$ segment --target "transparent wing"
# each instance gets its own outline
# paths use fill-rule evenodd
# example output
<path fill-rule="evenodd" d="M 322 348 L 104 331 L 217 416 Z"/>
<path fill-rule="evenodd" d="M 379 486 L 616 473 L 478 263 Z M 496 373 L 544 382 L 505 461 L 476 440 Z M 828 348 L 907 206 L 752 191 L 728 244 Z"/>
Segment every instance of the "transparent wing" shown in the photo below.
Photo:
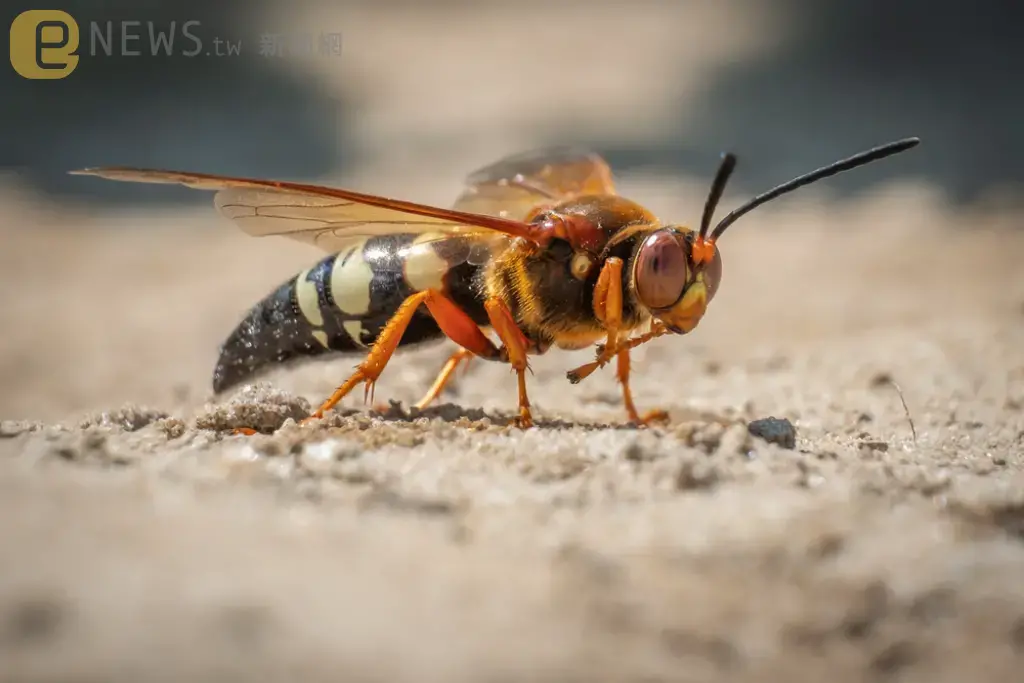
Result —
<path fill-rule="evenodd" d="M 607 162 L 595 152 L 575 147 L 554 147 L 535 150 L 506 157 L 473 172 L 466 178 L 466 188 L 453 205 L 457 210 L 521 221 L 527 220 L 539 208 L 583 195 L 615 194 L 613 175 Z"/>
<path fill-rule="evenodd" d="M 448 219 L 425 216 L 318 195 L 302 195 L 289 192 L 248 188 L 229 188 L 219 191 L 214 198 L 214 203 L 219 212 L 234 221 L 248 234 L 254 236 L 284 236 L 316 246 L 327 251 L 341 251 L 348 243 L 373 235 L 400 232 L 439 232 L 438 239 L 459 233 L 466 234 L 491 231 Z"/>
<path fill-rule="evenodd" d="M 214 202 L 219 212 L 231 219 L 247 233 L 254 236 L 279 235 L 309 243 L 328 251 L 339 251 L 355 240 L 377 234 L 402 233 L 438 233 L 437 240 L 458 235 L 478 237 L 489 244 L 498 238 L 519 237 L 536 240 L 537 229 L 523 222 L 496 216 L 442 208 L 345 190 L 306 184 L 137 168 L 107 167 L 80 170 L 74 174 L 97 176 L 118 181 L 179 184 L 198 189 L 216 191 Z"/>

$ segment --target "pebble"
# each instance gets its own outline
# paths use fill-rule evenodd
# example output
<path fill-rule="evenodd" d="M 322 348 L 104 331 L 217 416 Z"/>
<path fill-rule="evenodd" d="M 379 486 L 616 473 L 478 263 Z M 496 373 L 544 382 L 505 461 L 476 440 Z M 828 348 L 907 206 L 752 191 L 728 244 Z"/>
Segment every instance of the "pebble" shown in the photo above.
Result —
<path fill-rule="evenodd" d="M 787 449 L 794 449 L 796 444 L 796 430 L 793 424 L 787 419 L 783 418 L 768 417 L 751 421 L 748 425 L 748 431 L 754 436 Z"/>

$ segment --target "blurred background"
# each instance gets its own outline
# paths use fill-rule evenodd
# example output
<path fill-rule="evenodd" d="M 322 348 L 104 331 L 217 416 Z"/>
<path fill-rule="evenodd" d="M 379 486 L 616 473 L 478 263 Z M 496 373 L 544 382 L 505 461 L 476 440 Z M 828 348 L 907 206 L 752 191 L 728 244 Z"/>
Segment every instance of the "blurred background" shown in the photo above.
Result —
<path fill-rule="evenodd" d="M 957 201 L 973 201 L 992 188 L 1019 182 L 1024 175 L 1024 99 L 1013 85 L 1024 66 L 1024 47 L 1016 37 L 1024 10 L 1007 2 L 888 2 L 880 0 L 686 2 L 538 2 L 368 0 L 364 2 L 70 0 L 58 4 L 82 25 L 81 67 L 65 81 L 27 81 L 8 68 L 0 81 L 4 99 L 0 164 L 31 190 L 53 197 L 131 202 L 194 199 L 191 194 L 90 183 L 64 175 L 67 168 L 104 163 L 127 163 L 299 178 L 339 177 L 384 158 L 434 164 L 463 150 L 479 160 L 522 145 L 570 142 L 587 144 L 606 154 L 623 173 L 646 167 L 706 176 L 720 150 L 733 149 L 746 161 L 737 180 L 757 189 L 847 151 L 913 133 L 928 142 L 918 153 L 869 174 L 853 174 L 832 182 L 831 188 L 852 191 L 896 175 L 923 176 Z M 118 53 L 124 33 L 141 35 L 125 44 L 139 56 L 105 55 L 90 26 L 97 24 Z M 177 40 L 154 56 L 150 30 Z M 260 49 L 267 34 L 283 39 L 276 55 Z M 204 42 L 199 55 L 185 56 L 193 47 L 183 28 Z M 4 0 L 8 20 L 29 6 Z M 312 39 L 311 54 L 302 55 L 294 38 Z M 330 49 L 319 41 L 321 34 L 332 36 Z"/>
<path fill-rule="evenodd" d="M 123 184 L 66 175 L 74 167 L 119 164 L 314 181 L 433 203 L 449 203 L 466 173 L 505 154 L 550 144 L 585 144 L 606 155 L 622 180 L 619 187 L 669 219 L 692 224 L 721 151 L 736 151 L 741 161 L 726 204 L 867 146 L 916 134 L 924 144 L 907 155 L 837 178 L 803 196 L 837 201 L 869 195 L 895 182 L 928 189 L 950 212 L 1012 198 L 1024 174 L 1024 94 L 1015 86 L 1024 65 L 1024 47 L 1016 37 L 1024 8 L 1007 2 L 841 0 L 585 2 L 458 0 L 309 2 L 276 0 L 66 1 L 60 4 L 81 26 L 80 64 L 63 80 L 26 80 L 9 68 L 0 70 L 0 200 L 7 207 L 0 267 L 3 337 L 0 384 L 22 388 L 0 400 L 0 417 L 40 417 L 84 409 L 100 401 L 169 400 L 169 396 L 202 395 L 219 343 L 248 306 L 316 255 L 295 244 L 245 239 L 210 209 L 210 195 L 180 188 Z M 153 33 L 174 35 L 175 42 L 153 54 Z M 7 23 L 29 6 L 4 0 Z M 112 39 L 113 55 L 104 54 L 92 25 Z M 187 21 L 203 49 L 182 35 Z M 123 44 L 125 30 L 141 37 Z"/>

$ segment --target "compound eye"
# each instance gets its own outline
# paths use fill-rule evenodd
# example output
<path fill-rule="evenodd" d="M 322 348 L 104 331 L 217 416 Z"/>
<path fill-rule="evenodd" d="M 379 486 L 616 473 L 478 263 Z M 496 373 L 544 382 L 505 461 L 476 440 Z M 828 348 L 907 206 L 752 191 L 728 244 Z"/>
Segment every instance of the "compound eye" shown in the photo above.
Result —
<path fill-rule="evenodd" d="M 680 241 L 670 232 L 662 230 L 650 235 L 642 244 L 637 255 L 636 276 L 637 293 L 642 303 L 649 309 L 661 309 L 670 307 L 679 300 L 689 279 L 688 258 Z"/>

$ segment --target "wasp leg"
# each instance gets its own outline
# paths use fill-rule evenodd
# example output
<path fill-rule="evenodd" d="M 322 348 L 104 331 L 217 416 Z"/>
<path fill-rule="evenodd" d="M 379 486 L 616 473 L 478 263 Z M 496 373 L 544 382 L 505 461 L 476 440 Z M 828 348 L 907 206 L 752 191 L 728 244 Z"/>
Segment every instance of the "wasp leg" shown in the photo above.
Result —
<path fill-rule="evenodd" d="M 499 299 L 493 298 L 485 301 L 485 307 L 492 326 L 503 343 L 502 352 L 517 374 L 519 403 L 519 415 L 516 424 L 522 428 L 527 428 L 533 425 L 527 393 L 525 375 L 528 368 L 527 351 L 529 347 L 529 342 L 517 325 L 506 305 Z"/>
<path fill-rule="evenodd" d="M 451 355 L 439 373 L 433 384 L 426 394 L 414 405 L 417 409 L 422 410 L 435 400 L 440 394 L 448 383 L 456 370 L 460 364 L 468 365 L 468 361 L 473 357 L 473 353 L 463 348 L 459 348 Z"/>
<path fill-rule="evenodd" d="M 381 332 L 368 355 L 355 371 L 307 420 L 322 418 L 324 413 L 332 408 L 358 385 L 366 383 L 365 396 L 372 398 L 373 386 L 397 348 L 403 335 L 420 304 L 425 305 L 443 333 L 465 349 L 477 355 L 488 358 L 498 358 L 502 353 L 484 334 L 468 315 L 442 293 L 435 290 L 425 290 L 409 297 L 402 303 Z"/>
<path fill-rule="evenodd" d="M 641 416 L 636 409 L 629 383 L 630 371 L 630 348 L 622 348 L 617 353 L 617 379 L 622 385 L 624 405 L 630 420 L 637 424 L 647 425 L 653 422 L 663 422 L 668 420 L 668 413 L 660 409 L 653 409 Z"/>
<path fill-rule="evenodd" d="M 572 384 L 577 384 L 598 369 L 602 368 L 615 357 L 617 352 L 611 354 L 607 345 L 599 347 L 598 357 L 595 361 L 587 363 L 567 372 L 567 377 Z M 650 332 L 628 340 L 622 344 L 620 350 L 631 350 L 639 346 L 667 333 L 668 331 L 663 324 L 656 322 Z"/>
<path fill-rule="evenodd" d="M 601 354 L 609 359 L 614 358 L 618 350 L 622 315 L 622 276 L 623 262 L 621 258 L 611 257 L 605 262 L 595 287 L 593 301 L 593 310 L 598 320 L 602 322 L 607 332 L 607 341 Z"/>
<path fill-rule="evenodd" d="M 639 424 L 646 424 L 653 420 L 662 420 L 667 418 L 665 411 L 654 410 L 641 418 L 636 408 L 629 383 L 630 369 L 630 346 L 620 344 L 622 316 L 622 279 L 623 263 L 622 259 L 614 257 L 606 260 L 595 287 L 593 305 L 595 315 L 604 325 L 607 331 L 607 342 L 593 365 L 595 369 L 606 363 L 613 357 L 617 357 L 617 378 L 622 386 L 624 406 L 630 421 Z M 582 379 L 577 370 L 569 373 L 570 380 L 576 382 Z"/>
<path fill-rule="evenodd" d="M 619 347 L 618 341 L 620 332 L 622 309 L 622 289 L 621 282 L 623 263 L 621 258 L 613 257 L 606 260 L 595 286 L 592 305 L 595 316 L 604 326 L 607 332 L 607 342 L 600 349 L 596 361 L 567 372 L 567 376 L 571 383 L 575 384 L 616 357 Z"/>
<path fill-rule="evenodd" d="M 595 287 L 593 301 L 593 308 L 596 318 L 603 323 L 608 334 L 608 342 L 607 346 L 612 348 L 612 356 L 617 346 L 622 320 L 622 278 L 623 262 L 621 258 L 613 257 L 607 259 L 602 269 Z"/>

